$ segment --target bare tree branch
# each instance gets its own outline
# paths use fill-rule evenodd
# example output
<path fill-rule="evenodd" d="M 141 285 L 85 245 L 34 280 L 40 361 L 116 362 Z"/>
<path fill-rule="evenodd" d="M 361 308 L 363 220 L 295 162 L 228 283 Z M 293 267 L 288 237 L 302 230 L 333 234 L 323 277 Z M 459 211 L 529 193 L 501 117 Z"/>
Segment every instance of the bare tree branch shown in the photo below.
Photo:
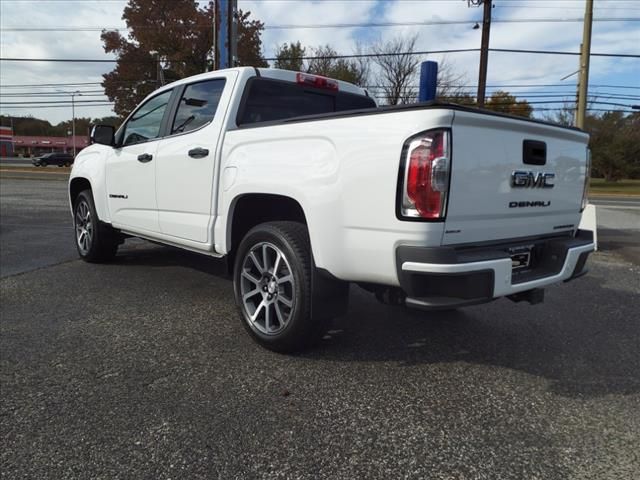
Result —
<path fill-rule="evenodd" d="M 399 36 L 385 42 L 377 42 L 370 48 L 374 56 L 373 61 L 379 68 L 380 83 L 384 84 L 383 91 L 388 103 L 392 105 L 407 103 L 415 97 L 411 87 L 417 73 L 421 59 L 413 53 L 415 46 L 417 35 L 410 37 Z"/>

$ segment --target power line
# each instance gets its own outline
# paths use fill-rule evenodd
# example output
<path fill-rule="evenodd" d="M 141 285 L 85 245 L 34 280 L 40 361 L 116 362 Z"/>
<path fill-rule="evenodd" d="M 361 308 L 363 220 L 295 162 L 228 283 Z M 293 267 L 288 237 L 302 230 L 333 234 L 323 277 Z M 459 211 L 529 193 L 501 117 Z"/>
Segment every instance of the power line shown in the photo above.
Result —
<path fill-rule="evenodd" d="M 73 92 L 20 92 L 0 93 L 0 97 L 17 97 L 22 96 L 45 97 L 67 97 L 72 95 L 86 97 L 105 96 L 104 91 L 100 90 L 101 91 L 83 91 L 79 93 Z"/>
<path fill-rule="evenodd" d="M 2 84 L 0 81 L 0 89 L 9 88 L 38 88 L 61 87 L 75 88 L 77 86 L 81 86 L 77 88 L 91 88 L 83 85 L 102 85 L 102 82 L 51 83 L 43 84 Z M 559 87 L 575 89 L 575 83 L 562 83 L 544 84 L 528 83 L 526 84 L 499 84 L 488 85 L 487 88 L 526 88 L 549 87 Z M 627 89 L 640 89 L 640 86 L 601 84 L 589 84 L 589 88 L 604 88 Z M 149 82 L 148 80 L 118 80 L 117 83 L 142 83 Z M 478 88 L 474 83 L 467 85 L 453 85 L 457 88 Z M 363 88 L 372 88 L 380 85 L 364 85 Z M 154 80 L 150 82 L 156 82 Z"/>
<path fill-rule="evenodd" d="M 489 50 L 493 52 L 519 53 L 538 54 L 570 55 L 579 56 L 580 52 L 552 51 L 528 50 L 514 49 L 508 49 L 490 48 Z M 605 57 L 632 58 L 640 58 L 640 54 L 622 54 L 600 53 L 590 53 L 590 56 Z"/>
<path fill-rule="evenodd" d="M 60 83 L 38 84 L 13 84 L 5 85 L 0 83 L 0 88 L 14 88 L 35 87 L 59 87 L 57 86 L 68 87 L 86 85 L 101 85 L 101 82 L 81 82 L 79 83 Z M 85 88 L 84 86 L 79 88 Z"/>
<path fill-rule="evenodd" d="M 435 20 L 392 22 L 341 23 L 327 24 L 284 24 L 264 25 L 264 30 L 305 29 L 348 28 L 366 28 L 412 26 L 469 25 L 475 24 L 477 20 Z M 165 27 L 142 25 L 106 27 L 98 26 L 71 26 L 39 27 L 23 26 L 3 27 L 3 31 L 10 32 L 89 32 L 143 30 L 160 30 Z M 582 23 L 584 18 L 522 18 L 520 19 L 492 19 L 492 23 Z M 600 17 L 592 20 L 596 22 L 640 22 L 640 17 Z M 199 29 L 210 29 L 212 25 L 172 25 L 172 28 Z"/>
<path fill-rule="evenodd" d="M 469 48 L 467 49 L 457 49 L 437 50 L 375 54 L 328 55 L 322 56 L 309 56 L 295 57 L 296 60 L 340 59 L 343 58 L 366 58 L 381 57 L 403 55 L 425 55 L 447 53 L 466 53 L 479 51 L 479 48 Z M 75 59 L 53 58 L 31 58 L 1 57 L 0 61 L 25 62 L 84 63 L 117 63 L 119 59 Z M 491 52 L 561 55 L 580 56 L 579 52 L 537 50 L 507 49 L 489 48 Z M 640 54 L 591 53 L 591 56 L 602 57 L 635 58 L 640 58 Z M 155 60 L 147 61 L 122 61 L 126 63 L 155 63 Z M 182 62 L 187 61 L 180 59 L 168 59 L 172 62 Z M 267 61 L 276 61 L 277 57 L 264 58 Z"/>
<path fill-rule="evenodd" d="M 548 84 L 494 84 L 486 87 L 493 89 L 516 88 L 551 87 L 562 87 L 562 85 Z M 569 85 L 567 90 L 540 90 L 520 91 L 516 93 L 520 95 L 533 94 L 575 94 L 575 85 Z M 634 92 L 618 91 L 603 91 L 597 89 L 604 88 L 613 88 L 617 86 L 607 85 L 592 84 L 588 86 L 593 90 L 598 90 L 593 94 L 609 94 L 614 95 L 635 96 Z M 459 89 L 465 91 L 473 91 L 476 85 L 447 84 L 446 87 L 452 89 Z M 378 84 L 360 85 L 361 88 L 372 89 L 389 88 L 391 85 Z M 415 84 L 406 85 L 407 88 L 418 89 L 421 87 Z M 640 86 L 636 87 L 626 87 L 630 89 L 640 90 Z"/>
<path fill-rule="evenodd" d="M 96 85 L 101 86 L 103 82 L 90 82 L 68 83 L 60 83 L 38 84 L 11 84 L 5 85 L 0 82 L 0 88 L 23 88 L 27 87 L 44 88 L 54 87 L 83 88 L 91 88 L 90 85 Z M 111 80 L 111 82 L 116 83 L 126 84 L 131 83 L 131 84 L 146 83 L 155 82 L 155 80 Z"/>
<path fill-rule="evenodd" d="M 116 59 L 78 59 L 42 58 L 9 58 L 5 57 L 0 59 L 0 61 L 27 62 L 57 62 L 74 63 L 72 62 L 81 63 L 116 63 L 119 61 Z M 155 60 L 151 60 L 147 62 L 145 61 L 125 62 L 128 63 L 154 63 L 155 65 Z"/>
<path fill-rule="evenodd" d="M 33 105 L 56 104 L 60 104 L 71 105 L 72 103 L 76 105 L 82 104 L 101 103 L 106 101 L 104 100 L 85 100 L 65 101 L 61 100 L 49 101 L 41 100 L 43 101 L 30 101 L 8 102 L 0 101 L 0 106 L 7 105 L 26 105 L 28 104 Z"/>
<path fill-rule="evenodd" d="M 30 109 L 32 110 L 39 107 L 44 108 L 69 108 L 69 105 L 42 105 L 38 106 L 32 105 L 25 105 L 5 106 L 0 104 L 0 109 L 6 110 L 11 109 Z M 99 104 L 93 104 L 89 105 L 85 104 L 75 105 L 75 108 L 90 107 L 110 106 L 112 107 L 114 103 L 103 103 Z"/>

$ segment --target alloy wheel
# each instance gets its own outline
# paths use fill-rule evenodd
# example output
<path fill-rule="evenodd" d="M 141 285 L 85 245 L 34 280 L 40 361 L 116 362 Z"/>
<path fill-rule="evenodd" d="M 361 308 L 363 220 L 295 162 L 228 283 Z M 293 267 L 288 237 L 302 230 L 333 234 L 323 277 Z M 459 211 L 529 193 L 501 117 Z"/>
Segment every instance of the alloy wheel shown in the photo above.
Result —
<path fill-rule="evenodd" d="M 289 323 L 295 304 L 295 282 L 289 262 L 281 249 L 269 242 L 262 242 L 255 245 L 247 252 L 243 261 L 240 276 L 240 290 L 242 305 L 246 320 L 252 328 L 265 335 L 275 335 L 281 332 Z"/>
<path fill-rule="evenodd" d="M 75 222 L 76 238 L 79 249 L 82 255 L 87 255 L 92 245 L 94 230 L 94 225 L 91 216 L 91 210 L 86 200 L 80 200 L 77 206 L 75 216 Z"/>

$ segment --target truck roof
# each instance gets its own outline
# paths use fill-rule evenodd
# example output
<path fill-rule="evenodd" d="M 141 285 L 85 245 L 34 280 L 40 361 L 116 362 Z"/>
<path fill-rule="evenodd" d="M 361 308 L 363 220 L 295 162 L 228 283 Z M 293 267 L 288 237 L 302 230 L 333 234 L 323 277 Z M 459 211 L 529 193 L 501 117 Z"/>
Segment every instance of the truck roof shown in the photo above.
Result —
<path fill-rule="evenodd" d="M 297 73 L 306 73 L 287 70 L 270 68 L 242 67 L 233 68 L 218 70 L 204 73 L 184 78 L 170 83 L 153 92 L 154 94 L 174 87 L 186 83 L 191 83 L 194 81 L 205 80 L 209 78 L 215 77 L 218 72 L 230 72 L 234 71 L 240 73 L 244 71 L 250 70 L 258 76 L 286 81 L 296 83 Z M 366 90 L 355 85 L 341 80 L 331 79 L 337 83 L 340 91 L 360 95 L 369 96 Z M 318 77 L 321 75 L 310 74 Z"/>
<path fill-rule="evenodd" d="M 305 73 L 281 69 L 265 68 L 257 68 L 259 75 L 264 77 L 269 78 L 292 82 L 297 82 L 297 73 Z M 335 79 L 330 79 L 337 82 L 339 90 L 345 92 L 360 95 L 369 96 L 366 90 L 351 83 Z M 310 73 L 309 75 L 320 76 L 315 74 Z"/>

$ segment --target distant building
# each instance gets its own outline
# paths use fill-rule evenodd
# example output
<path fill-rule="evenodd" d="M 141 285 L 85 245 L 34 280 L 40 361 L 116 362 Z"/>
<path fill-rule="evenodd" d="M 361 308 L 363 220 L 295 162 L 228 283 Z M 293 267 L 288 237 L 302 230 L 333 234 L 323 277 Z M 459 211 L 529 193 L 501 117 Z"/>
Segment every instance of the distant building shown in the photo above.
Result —
<path fill-rule="evenodd" d="M 14 155 L 13 138 L 13 132 L 12 127 L 0 126 L 0 157 L 9 157 Z"/>
<path fill-rule="evenodd" d="M 13 149 L 14 155 L 27 157 L 39 155 L 56 151 L 60 152 L 73 153 L 73 143 L 75 143 L 77 153 L 89 144 L 89 140 L 86 136 L 64 137 L 42 136 L 25 136 L 15 135 L 13 138 Z"/>

